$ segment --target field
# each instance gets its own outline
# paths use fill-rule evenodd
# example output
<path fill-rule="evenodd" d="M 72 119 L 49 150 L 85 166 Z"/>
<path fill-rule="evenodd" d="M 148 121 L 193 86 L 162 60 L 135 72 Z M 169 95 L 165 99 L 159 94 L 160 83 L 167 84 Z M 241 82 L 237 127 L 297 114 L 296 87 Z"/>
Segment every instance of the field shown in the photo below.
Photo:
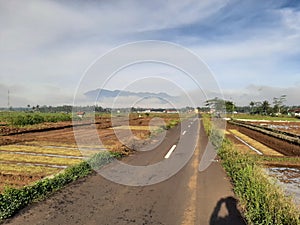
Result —
<path fill-rule="evenodd" d="M 82 162 L 86 158 L 105 149 L 115 152 L 119 152 L 125 155 L 130 153 L 132 149 L 120 142 L 120 137 L 134 143 L 136 147 L 149 139 L 154 134 L 164 129 L 168 129 L 178 123 L 179 119 L 178 114 L 156 114 L 144 115 L 134 114 L 130 115 L 129 121 L 118 115 L 112 119 L 107 115 L 96 116 L 95 123 L 91 123 L 89 118 L 81 121 L 77 121 L 76 128 L 74 132 L 71 121 L 44 122 L 37 124 L 16 125 L 9 122 L 7 118 L 18 117 L 19 113 L 10 115 L 4 114 L 0 115 L 1 122 L 0 139 L 0 193 L 6 187 L 21 187 L 44 178 L 58 173 L 68 167 Z M 77 138 L 84 141 L 80 143 L 80 151 L 78 148 L 76 140 L 74 136 L 75 131 Z M 165 122 L 159 121 L 156 124 L 152 119 L 156 117 L 160 118 Z M 97 138 L 92 134 L 95 128 L 97 132 Z M 100 138 L 102 145 L 99 146 L 98 138 Z M 55 116 L 60 118 L 61 114 Z M 24 113 L 25 117 L 28 114 Z M 46 117 L 47 115 L 40 115 Z"/>
<path fill-rule="evenodd" d="M 300 166 L 300 157 L 288 157 L 281 153 L 275 150 L 277 146 L 276 145 L 276 140 L 274 138 L 274 143 L 270 142 L 269 141 L 269 145 L 262 144 L 261 142 L 257 141 L 258 140 L 265 139 L 263 135 L 255 132 L 255 138 L 248 137 L 254 132 L 234 125 L 227 123 L 227 128 L 226 135 L 234 144 L 239 150 L 243 152 L 251 155 L 255 155 L 263 159 L 264 164 L 267 164 L 281 166 L 286 166 L 291 165 L 291 160 L 293 166 Z M 269 121 L 265 118 L 261 121 L 246 121 L 247 124 L 261 125 L 260 126 L 295 134 L 300 134 L 300 122 L 276 121 Z M 280 147 L 284 149 L 289 149 L 291 144 L 286 143 Z M 254 151 L 258 149 L 258 152 Z"/>
<path fill-rule="evenodd" d="M 265 168 L 266 172 L 277 180 L 278 184 L 283 187 L 287 194 L 293 196 L 293 200 L 300 208 L 300 156 L 288 156 L 283 153 L 291 147 L 289 143 L 282 141 L 282 143 L 278 144 L 276 138 L 272 141 L 272 137 L 266 137 L 265 135 L 234 125 L 228 123 L 226 133 L 227 138 L 232 142 L 236 150 L 247 156 Z M 269 121 L 265 119 L 261 121 L 246 121 L 247 124 L 251 124 L 282 131 L 299 135 L 300 133 L 300 123 L 291 121 Z M 268 146 L 256 140 L 265 140 L 266 138 L 270 140 Z M 284 149 L 280 152 L 281 147 Z M 278 152 L 274 149 L 280 150 Z"/>
<path fill-rule="evenodd" d="M 287 186 L 282 181 L 283 176 L 279 177 L 278 174 L 269 172 L 273 169 L 268 167 L 262 162 L 265 160 L 274 160 L 274 162 L 281 160 L 283 165 L 287 161 L 296 163 L 300 162 L 298 157 L 275 156 L 270 154 L 272 152 L 266 151 L 263 155 L 250 153 L 254 150 L 250 146 L 248 142 L 245 148 L 241 150 L 240 145 L 245 143 L 244 136 L 239 134 L 238 129 L 230 124 L 226 132 L 226 137 L 222 139 L 222 132 L 220 132 L 211 124 L 209 116 L 204 116 L 203 121 L 205 130 L 210 136 L 212 142 L 218 149 L 218 155 L 224 168 L 232 182 L 234 191 L 238 198 L 248 224 L 299 224 L 300 220 L 299 213 L 299 208 L 294 204 L 300 196 L 294 196 L 294 199 L 285 195 L 293 195 L 298 193 L 285 188 L 285 192 L 278 184 Z M 294 173 L 283 177 L 289 177 L 293 179 L 299 177 L 299 169 L 296 176 Z M 292 190 L 297 190 L 299 195 L 299 184 L 293 186 Z M 246 139 L 253 144 L 257 144 L 254 139 Z M 256 145 L 257 148 L 264 148 L 264 146 Z M 276 177 L 278 179 L 272 179 L 269 175 Z M 237 139 L 237 134 L 240 138 Z M 286 169 L 281 170 L 286 172 Z"/>
<path fill-rule="evenodd" d="M 300 120 L 297 122 L 289 121 L 283 122 L 285 121 L 262 121 L 264 122 L 258 121 L 250 121 L 249 123 L 251 124 L 258 125 L 269 128 L 274 129 L 275 129 L 292 133 L 299 134 L 300 136 Z"/>
<path fill-rule="evenodd" d="M 286 121 L 299 122 L 300 120 L 299 118 L 295 118 L 290 116 L 286 116 L 286 115 L 276 117 L 270 116 L 259 115 L 241 114 L 228 114 L 228 116 L 227 117 L 235 119 L 244 120 L 256 120 L 273 121 Z"/>

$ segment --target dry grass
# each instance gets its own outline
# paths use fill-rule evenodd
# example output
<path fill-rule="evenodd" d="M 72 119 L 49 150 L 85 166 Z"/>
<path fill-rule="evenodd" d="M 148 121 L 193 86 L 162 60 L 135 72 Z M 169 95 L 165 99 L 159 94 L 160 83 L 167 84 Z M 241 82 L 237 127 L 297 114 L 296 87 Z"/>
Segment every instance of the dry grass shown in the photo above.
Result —
<path fill-rule="evenodd" d="M 4 146 L 0 146 L 0 151 L 20 152 L 40 153 L 43 154 L 54 154 L 58 155 L 75 156 L 80 156 L 82 155 L 80 151 L 79 150 L 74 148 L 75 149 L 59 148 L 55 148 L 38 146 L 26 145 L 6 145 Z"/>
<path fill-rule="evenodd" d="M 159 126 L 116 126 L 118 127 L 113 127 L 108 129 L 112 129 L 116 130 L 114 129 L 125 130 L 140 130 L 151 131 L 155 130 L 159 128 Z"/>
<path fill-rule="evenodd" d="M 240 138 L 247 143 L 264 154 L 264 155 L 275 156 L 283 156 L 282 154 L 270 148 L 255 140 L 243 134 L 236 130 L 232 129 L 228 130 L 234 135 Z"/>
<path fill-rule="evenodd" d="M 47 167 L 26 165 L 6 164 L 1 164 L 0 162 L 0 170 L 2 174 L 6 174 L 25 175 L 33 175 L 31 176 L 39 175 L 43 174 L 42 175 L 46 176 L 58 173 L 62 169 Z"/>
<path fill-rule="evenodd" d="M 17 162 L 32 163 L 58 165 L 73 165 L 81 162 L 83 160 L 77 159 L 59 158 L 55 157 L 41 156 L 25 155 L 17 154 L 12 154 L 0 152 L 0 159 L 1 161 L 12 162 Z"/>

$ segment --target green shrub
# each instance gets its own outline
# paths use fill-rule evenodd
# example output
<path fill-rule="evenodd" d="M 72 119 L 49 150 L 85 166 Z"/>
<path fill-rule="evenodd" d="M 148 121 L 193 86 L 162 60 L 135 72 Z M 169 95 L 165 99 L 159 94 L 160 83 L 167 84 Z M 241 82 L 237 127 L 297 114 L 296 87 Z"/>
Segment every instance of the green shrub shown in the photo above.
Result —
<path fill-rule="evenodd" d="M 14 126 L 22 126 L 38 124 L 46 122 L 52 122 L 71 121 L 71 119 L 72 119 L 70 114 L 62 113 L 49 113 L 29 112 L 8 112 L 10 113 L 1 114 L 1 121 L 6 122 Z"/>

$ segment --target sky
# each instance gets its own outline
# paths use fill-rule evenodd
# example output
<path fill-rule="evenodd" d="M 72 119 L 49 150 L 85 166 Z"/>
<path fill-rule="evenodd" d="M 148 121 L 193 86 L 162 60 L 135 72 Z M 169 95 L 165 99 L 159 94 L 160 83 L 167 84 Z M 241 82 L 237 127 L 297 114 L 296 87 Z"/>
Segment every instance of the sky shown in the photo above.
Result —
<path fill-rule="evenodd" d="M 225 98 L 239 105 L 249 105 L 249 101 L 260 101 L 267 100 L 272 103 L 272 98 L 287 95 L 286 105 L 300 105 L 300 0 L 204 0 L 140 1 L 136 0 L 120 1 L 108 1 L 84 0 L 64 1 L 0 0 L 0 107 L 7 107 L 8 89 L 10 93 L 10 105 L 14 107 L 32 105 L 52 105 L 73 104 L 74 96 L 83 76 L 99 57 L 116 48 L 127 43 L 148 40 L 166 41 L 182 46 L 195 54 L 208 66 Z M 120 71 L 116 79 L 105 86 L 100 81 L 86 86 L 86 92 L 102 86 L 111 90 L 124 88 L 124 82 L 135 81 L 142 77 L 153 76 L 157 78 L 145 82 L 141 81 L 139 85 L 131 85 L 131 91 L 142 91 L 165 92 L 172 95 L 178 95 L 182 92 L 197 96 L 195 86 L 179 71 L 167 66 L 145 64 Z M 170 85 L 158 80 L 159 76 L 170 81 Z M 182 87 L 177 92 L 174 83 Z M 209 88 L 205 88 L 204 92 L 210 92 Z M 107 76 L 100 73 L 97 76 Z"/>

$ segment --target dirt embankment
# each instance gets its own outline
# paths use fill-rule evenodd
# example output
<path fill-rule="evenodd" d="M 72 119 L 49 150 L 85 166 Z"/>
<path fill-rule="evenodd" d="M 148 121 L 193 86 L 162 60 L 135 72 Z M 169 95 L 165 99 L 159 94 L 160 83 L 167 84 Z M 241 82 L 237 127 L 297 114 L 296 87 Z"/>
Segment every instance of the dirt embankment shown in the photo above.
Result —
<path fill-rule="evenodd" d="M 235 129 L 244 134 L 264 144 L 269 147 L 274 149 L 279 152 L 287 156 L 300 156 L 300 146 L 298 145 L 293 144 L 289 143 L 288 142 L 281 139 L 276 138 L 266 134 L 261 133 L 261 132 L 244 127 L 227 123 L 227 128 L 231 129 Z"/>

